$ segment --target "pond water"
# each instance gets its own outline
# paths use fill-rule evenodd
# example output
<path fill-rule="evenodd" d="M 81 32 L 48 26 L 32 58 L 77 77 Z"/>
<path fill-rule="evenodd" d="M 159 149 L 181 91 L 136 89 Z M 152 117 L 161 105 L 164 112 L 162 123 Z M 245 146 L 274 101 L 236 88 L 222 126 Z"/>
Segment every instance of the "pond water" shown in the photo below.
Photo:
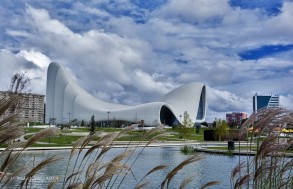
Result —
<path fill-rule="evenodd" d="M 204 159 L 201 160 L 188 165 L 178 172 L 170 183 L 169 188 L 178 188 L 182 180 L 187 176 L 190 176 L 194 179 L 188 184 L 186 188 L 198 188 L 208 182 L 216 180 L 220 181 L 221 183 L 208 189 L 211 189 L 230 188 L 230 174 L 232 169 L 239 161 L 239 157 L 240 156 L 232 156 L 208 154 L 203 153 Z M 189 156 L 184 154 L 180 151 L 180 147 L 147 147 L 142 152 L 132 167 L 132 175 L 130 172 L 119 187 L 125 189 L 133 188 L 139 180 L 141 180 L 148 171 L 158 165 L 168 165 L 168 169 L 158 171 L 145 178 L 151 183 L 145 188 L 159 188 L 160 183 L 163 181 L 167 173 Z M 58 155 L 64 158 L 63 159 L 53 164 L 47 166 L 38 172 L 33 178 L 32 188 L 36 189 L 47 188 L 49 182 L 58 177 L 61 179 L 55 184 L 54 188 L 62 188 L 62 185 L 67 165 L 69 153 L 71 151 L 65 150 L 55 150 L 53 151 L 46 151 L 26 152 L 22 153 L 21 157 L 17 160 L 14 169 L 29 162 L 38 162 L 45 158 L 54 155 Z M 110 159 L 126 150 L 123 148 L 112 148 L 103 159 L 105 162 Z M 19 183 L 22 178 L 17 176 L 6 188 L 15 188 Z M 70 162 L 69 166 L 71 169 L 74 165 L 74 162 Z M 138 148 L 135 152 L 138 154 L 142 148 Z M 112 187 L 114 188 L 118 188 L 117 184 Z M 119 178 L 115 183 L 120 183 Z M 241 161 L 246 157 L 240 157 Z M 128 162 L 133 162 L 133 158 L 132 160 Z"/>

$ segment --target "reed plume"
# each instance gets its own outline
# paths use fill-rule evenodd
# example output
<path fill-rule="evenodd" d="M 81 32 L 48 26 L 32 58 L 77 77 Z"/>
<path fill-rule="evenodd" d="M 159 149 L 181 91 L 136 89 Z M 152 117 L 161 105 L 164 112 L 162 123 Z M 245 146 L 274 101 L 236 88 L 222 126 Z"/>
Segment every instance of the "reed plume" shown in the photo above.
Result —
<path fill-rule="evenodd" d="M 196 161 L 198 161 L 202 159 L 203 159 L 203 157 L 198 155 L 198 154 L 191 156 L 187 158 L 173 169 L 167 174 L 165 178 L 161 184 L 161 189 L 163 189 L 167 181 L 167 189 L 169 185 L 169 184 L 172 179 L 183 167 Z"/>
<path fill-rule="evenodd" d="M 25 179 L 20 183 L 20 188 L 23 188 L 24 184 L 27 189 L 28 184 L 32 178 L 36 173 L 37 172 L 48 165 L 53 163 L 59 161 L 61 158 L 57 156 L 52 156 L 44 160 L 39 163 L 34 167 L 25 175 Z"/>
<path fill-rule="evenodd" d="M 183 189 L 193 180 L 192 176 L 188 176 L 184 178 L 181 183 L 179 187 L 179 189 Z"/>
<path fill-rule="evenodd" d="M 251 145 L 254 139 L 257 143 L 257 149 L 254 157 L 247 156 L 246 162 L 241 162 L 231 171 L 231 182 L 234 188 L 241 188 L 244 186 L 249 187 L 251 186 L 256 189 L 261 188 L 281 188 L 284 186 L 289 186 L 293 179 L 292 173 L 293 171 L 291 166 L 292 162 L 286 156 L 289 148 L 292 146 L 292 137 L 286 139 L 286 137 L 280 137 L 281 130 L 293 124 L 293 111 L 282 108 L 265 108 L 253 113 L 247 121 L 242 126 L 240 130 L 240 135 L 243 136 L 246 134 L 247 138 L 250 134 L 250 145 L 249 150 L 251 150 Z M 249 133 L 248 129 L 251 125 L 253 128 L 251 133 Z"/>
<path fill-rule="evenodd" d="M 220 181 L 212 181 L 210 182 L 209 182 L 200 187 L 200 189 L 204 189 L 208 187 L 216 185 L 220 183 Z"/>

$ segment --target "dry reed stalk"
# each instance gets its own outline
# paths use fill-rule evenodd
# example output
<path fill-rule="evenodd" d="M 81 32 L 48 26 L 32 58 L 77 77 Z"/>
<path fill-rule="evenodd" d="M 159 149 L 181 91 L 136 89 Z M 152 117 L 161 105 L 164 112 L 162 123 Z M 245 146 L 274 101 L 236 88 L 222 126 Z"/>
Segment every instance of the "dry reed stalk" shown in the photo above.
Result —
<path fill-rule="evenodd" d="M 96 136 L 96 134 L 91 134 L 93 135 L 88 135 L 83 142 L 80 147 L 80 149 L 79 153 L 93 140 Z"/>
<path fill-rule="evenodd" d="M 9 163 L 11 160 L 12 151 L 13 150 L 9 151 L 7 155 L 0 168 L 0 172 L 3 172 L 5 169 L 10 163 Z"/>
<path fill-rule="evenodd" d="M 276 146 L 276 142 L 278 138 L 278 136 L 274 135 L 269 135 L 271 136 L 267 136 L 263 141 L 258 150 L 256 154 L 256 158 L 258 159 L 262 159 L 264 158 L 271 153 L 275 152 L 280 149 L 278 148 L 280 147 Z"/>
<path fill-rule="evenodd" d="M 68 189 L 82 189 L 83 188 L 83 184 L 79 182 L 78 183 L 74 183 L 69 185 L 67 188 Z"/>
<path fill-rule="evenodd" d="M 22 98 L 22 96 L 18 95 L 11 95 L 7 98 L 9 99 L 3 98 L 0 102 L 0 115 L 3 115 L 7 110 L 13 106 L 14 106 L 19 103 Z"/>
<path fill-rule="evenodd" d="M 272 173 L 270 172 L 272 168 L 276 168 L 277 167 L 273 167 L 268 164 L 270 163 L 268 160 L 267 162 L 262 164 L 258 167 L 256 171 L 254 171 L 254 175 L 253 180 L 254 182 L 258 182 L 258 180 L 265 179 L 263 178 L 267 175 L 266 174 Z"/>
<path fill-rule="evenodd" d="M 69 159 L 71 159 L 75 152 L 75 150 L 79 148 L 86 139 L 88 137 L 86 136 L 79 138 L 73 145 L 71 149 L 70 156 L 69 154 Z"/>
<path fill-rule="evenodd" d="M 0 171 L 0 182 L 5 181 L 5 182 L 8 181 L 11 177 L 12 173 L 9 173 Z"/>
<path fill-rule="evenodd" d="M 102 161 L 103 157 L 102 159 L 101 157 L 107 153 L 111 148 L 112 147 L 104 146 L 103 147 L 100 152 L 96 158 L 95 162 L 96 160 L 97 162 L 100 158 Z"/>
<path fill-rule="evenodd" d="M 65 182 L 65 186 L 66 185 L 68 181 L 72 179 L 73 177 L 82 173 L 80 170 L 79 172 L 75 172 L 68 176 Z"/>
<path fill-rule="evenodd" d="M 109 162 L 108 165 L 111 165 L 109 169 L 106 170 L 108 171 L 105 171 L 103 175 L 100 176 L 93 182 L 92 187 L 94 188 L 99 185 L 100 186 L 108 180 L 112 178 L 115 175 L 120 173 L 120 170 L 129 170 L 129 167 L 124 164 L 119 162 L 113 163 L 114 162 Z"/>
<path fill-rule="evenodd" d="M 96 161 L 104 154 L 109 150 L 111 149 L 107 147 L 109 146 L 107 145 L 112 145 L 113 141 L 123 133 L 127 132 L 133 129 L 133 127 L 129 127 L 121 131 L 117 134 L 118 133 L 111 133 L 106 135 L 102 137 L 98 140 L 97 144 L 94 145 L 87 150 L 84 156 L 82 161 L 84 161 L 85 158 L 91 154 L 94 150 L 99 148 L 102 147 L 102 149 L 100 153 L 96 159 Z"/>
<path fill-rule="evenodd" d="M 28 185 L 28 184 L 31 179 L 38 171 L 42 169 L 48 165 L 53 163 L 59 161 L 61 158 L 57 156 L 54 156 L 50 157 L 44 160 L 39 163 L 34 167 L 25 175 L 25 179 L 20 183 L 20 188 L 21 188 L 25 185 L 26 189 Z"/>
<path fill-rule="evenodd" d="M 289 160 L 291 161 L 286 162 L 284 166 L 283 166 L 281 171 L 284 172 L 289 171 L 287 170 L 292 170 L 293 164 L 293 158 L 291 159 Z"/>
<path fill-rule="evenodd" d="M 96 162 L 94 162 L 89 164 L 87 168 L 85 176 L 87 177 L 91 175 L 94 175 L 90 173 L 92 173 L 92 172 L 98 169 L 98 167 L 103 165 L 104 164 L 100 161 Z"/>
<path fill-rule="evenodd" d="M 106 167 L 105 170 L 104 175 L 111 175 L 111 174 L 116 172 L 119 168 L 119 170 L 123 170 L 125 168 L 129 169 L 128 168 L 127 166 L 122 163 L 119 162 L 121 161 L 125 158 L 130 154 L 130 151 L 126 151 L 122 153 L 112 159 Z M 121 166 L 122 164 L 122 168 Z"/>
<path fill-rule="evenodd" d="M 75 164 L 73 168 L 73 172 L 74 171 L 77 164 L 77 162 L 83 149 L 90 143 L 88 142 L 90 142 L 97 136 L 94 134 L 90 134 L 92 135 L 89 135 L 82 138 L 84 139 L 80 140 L 81 142 L 82 143 L 78 142 L 80 145 L 80 147 L 78 155 L 76 159 Z M 84 160 L 84 157 L 79 164 L 79 166 L 76 172 L 80 172 L 80 170 Z M 83 167 L 82 170 L 83 171 L 86 164 L 86 162 L 85 162 Z M 73 182 L 75 182 L 76 178 L 76 174 L 74 180 Z"/>
<path fill-rule="evenodd" d="M 24 132 L 20 130 L 16 130 L 12 128 L 8 129 L 7 128 L 4 132 L 0 132 L 0 144 L 6 143 L 7 142 L 12 141 L 17 138 L 23 135 L 24 133 Z"/>
<path fill-rule="evenodd" d="M 75 161 L 74 167 L 73 167 L 71 175 L 73 175 L 75 176 L 75 168 L 77 164 L 81 151 L 92 138 L 91 135 L 90 135 L 79 138 L 76 142 L 75 142 L 71 149 L 69 157 L 66 168 L 65 175 L 63 181 L 63 188 L 68 181 L 68 177 L 66 181 L 66 179 L 69 166 L 71 159 L 78 148 L 80 148 L 80 149 Z M 78 170 L 76 172 L 79 172 L 80 166 L 82 165 L 83 159 L 79 166 Z M 70 181 L 71 182 L 72 176 L 70 176 L 69 179 Z M 71 183 L 69 183 L 69 184 L 70 185 Z"/>
<path fill-rule="evenodd" d="M 108 145 L 112 144 L 113 140 L 120 134 L 117 133 L 110 133 L 106 135 L 105 135 L 98 140 L 97 144 L 94 145 L 88 149 L 83 158 L 83 160 L 89 155 L 96 149 L 102 147 L 101 153 L 100 154 L 96 160 L 100 158 L 100 156 L 107 152 L 110 148 L 108 148 Z"/>
<path fill-rule="evenodd" d="M 193 179 L 193 177 L 192 176 L 188 176 L 184 178 L 181 183 L 179 187 L 179 189 L 184 189 Z"/>
<path fill-rule="evenodd" d="M 220 181 L 212 181 L 210 182 L 209 182 L 200 187 L 200 189 L 204 189 L 208 187 L 216 185 L 220 183 Z"/>
<path fill-rule="evenodd" d="M 36 142 L 43 138 L 51 137 L 54 136 L 57 130 L 57 128 L 45 128 L 47 129 L 43 129 L 38 132 L 29 139 L 26 143 L 23 149 L 25 149 L 29 147 Z"/>
<path fill-rule="evenodd" d="M 98 175 L 93 174 L 91 175 L 87 175 L 84 183 L 83 184 L 83 189 L 87 189 L 90 188 L 90 187 L 92 184 L 94 180 L 94 178 Z"/>
<path fill-rule="evenodd" d="M 246 185 L 248 181 L 249 183 L 250 175 L 247 175 L 247 174 L 243 176 L 238 178 L 235 183 L 234 185 L 234 189 L 236 189 L 241 188 L 245 183 Z"/>
<path fill-rule="evenodd" d="M 258 149 L 256 154 L 252 161 L 247 161 L 246 174 L 243 176 L 241 176 L 241 170 L 236 167 L 232 170 L 231 179 L 231 183 L 233 183 L 235 188 L 241 188 L 242 184 L 248 183 L 246 184 L 253 183 L 253 188 L 261 188 L 265 187 L 270 188 L 278 188 L 280 185 L 288 187 L 290 182 L 288 179 L 284 184 L 284 176 L 286 177 L 291 176 L 292 167 L 285 157 L 286 150 L 292 145 L 290 139 L 286 142 L 278 141 L 280 140 L 278 132 L 289 125 L 292 125 L 293 118 L 293 114 L 291 110 L 287 110 L 282 108 L 273 108 L 269 109 L 264 109 L 259 111 L 251 116 L 242 126 L 247 128 L 241 128 L 241 134 L 249 134 L 247 129 L 250 125 L 254 127 L 251 139 L 256 134 L 258 138 L 265 136 L 265 138 Z M 234 179 L 237 176 L 238 177 L 236 182 L 234 184 Z M 287 168 L 289 164 L 288 172 L 286 168 L 285 169 L 285 165 Z M 258 133 L 255 134 L 257 129 Z"/>
<path fill-rule="evenodd" d="M 136 127 L 134 126 L 129 126 L 120 131 L 115 139 L 115 140 L 121 136 L 122 135 L 126 134 L 131 131 Z"/>
<path fill-rule="evenodd" d="M 135 147 L 135 148 L 129 156 L 125 163 L 126 164 L 130 159 L 138 147 L 142 142 L 144 140 L 149 136 L 155 133 L 162 131 L 163 127 L 164 126 L 161 125 L 157 126 L 157 127 L 150 130 L 146 133 L 144 135 L 141 139 L 137 144 Z M 133 162 L 132 162 L 130 166 L 130 171 L 131 169 L 131 168 L 137 160 L 138 158 L 141 154 L 147 145 L 148 145 L 156 139 L 156 137 L 153 137 L 153 140 L 149 141 L 142 149 L 135 158 Z M 118 187 L 122 184 L 128 173 L 127 171 L 126 173 L 123 177 Z M 111 187 L 112 188 L 114 184 L 118 177 L 116 177 L 116 180 L 115 178 L 114 182 Z"/>
<path fill-rule="evenodd" d="M 58 182 L 60 178 L 58 176 L 58 179 L 55 179 L 49 182 L 48 185 L 47 189 L 52 189 L 57 182 Z"/>
<path fill-rule="evenodd" d="M 0 129 L 1 129 L 5 128 L 6 124 L 8 127 L 10 123 L 11 124 L 12 122 L 16 122 L 15 121 L 18 117 L 19 116 L 18 113 L 13 113 L 15 114 L 11 114 L 5 117 L 1 120 L 0 121 Z"/>
<path fill-rule="evenodd" d="M 107 146 L 111 144 L 115 138 L 117 138 L 118 135 L 119 137 L 119 133 L 109 133 L 109 134 L 102 136 L 97 143 L 98 144 L 100 144 L 102 146 Z"/>
<path fill-rule="evenodd" d="M 144 140 L 151 135 L 157 133 L 157 132 L 161 132 L 163 128 L 163 126 L 161 125 L 158 126 L 150 130 L 144 135 L 140 141 L 140 142 Z"/>
<path fill-rule="evenodd" d="M 16 117 L 18 116 L 16 112 L 13 116 L 4 117 L 1 122 L 0 125 L 0 144 L 3 144 L 12 141 L 17 138 L 25 134 L 24 133 L 22 126 L 23 122 L 21 122 L 15 121 Z"/>
<path fill-rule="evenodd" d="M 21 166 L 15 171 L 11 174 L 9 174 L 9 176 L 5 183 L 2 185 L 2 188 L 11 181 L 13 180 L 11 179 L 16 177 L 27 170 L 28 168 L 28 166 L 26 165 L 22 166 Z"/>
<path fill-rule="evenodd" d="M 244 133 L 245 135 L 248 131 L 248 128 L 254 124 L 254 121 L 256 117 L 256 115 L 257 114 L 253 113 L 252 114 L 242 125 L 240 129 L 239 134 L 241 137 Z"/>
<path fill-rule="evenodd" d="M 148 184 L 149 186 L 149 181 L 145 181 L 143 182 L 138 184 L 133 188 L 136 189 L 141 189 L 147 186 Z"/>
<path fill-rule="evenodd" d="M 94 150 L 99 148 L 102 147 L 100 144 L 96 144 L 92 146 L 91 146 L 86 152 L 83 158 L 83 160 L 94 151 Z"/>
<path fill-rule="evenodd" d="M 191 156 L 187 158 L 183 161 L 167 174 L 164 180 L 161 184 L 161 189 L 163 189 L 165 185 L 166 181 L 167 183 L 167 189 L 169 185 L 169 184 L 172 179 L 183 167 L 196 161 L 198 161 L 202 159 L 203 159 L 203 157 L 196 154 L 196 155 Z"/>
<path fill-rule="evenodd" d="M 161 137 L 166 136 L 165 133 L 161 133 L 163 134 L 159 134 L 150 139 L 147 143 L 146 146 L 148 146 L 152 143 L 154 142 Z"/>
<path fill-rule="evenodd" d="M 63 182 L 63 186 L 70 180 L 69 185 L 71 185 L 71 180 L 74 179 L 73 182 L 75 182 L 76 178 L 77 175 L 81 175 L 79 174 L 75 174 L 80 172 L 80 169 L 83 163 L 83 159 L 84 160 L 83 158 L 79 164 L 79 168 L 78 166 L 77 171 L 75 171 L 75 167 L 77 166 L 77 163 L 79 159 L 81 151 L 82 151 L 89 142 L 93 139 L 95 135 L 88 135 L 83 137 L 82 137 L 74 143 L 74 144 L 71 150 L 65 173 L 64 181 Z M 76 157 L 74 165 L 70 176 L 65 180 L 65 179 L 67 175 L 69 163 L 76 149 L 78 149 L 79 147 L 79 151 L 77 157 Z"/>
<path fill-rule="evenodd" d="M 166 165 L 159 165 L 157 166 L 152 169 L 146 174 L 145 175 L 140 181 L 139 183 L 143 180 L 149 175 L 157 171 L 166 169 L 167 168 L 169 167 Z"/>
<path fill-rule="evenodd" d="M 78 170 L 80 169 L 82 163 L 88 155 L 89 155 L 97 148 L 102 147 L 101 151 L 100 152 L 96 158 L 95 161 L 98 161 L 102 156 L 106 154 L 106 152 L 110 150 L 112 148 L 108 146 L 111 144 L 112 144 L 113 140 L 117 137 L 118 133 L 110 133 L 100 138 L 96 145 L 93 146 L 88 150 L 87 151 L 83 157 L 82 162 L 81 162 L 79 167 Z M 88 141 L 85 136 L 85 138 L 84 139 L 77 142 L 77 143 L 81 145 L 87 142 Z M 75 166 L 79 157 L 79 154 L 75 162 L 75 164 L 73 170 L 74 172 Z M 86 163 L 84 163 L 84 167 L 81 169 L 84 170 Z M 64 178 L 63 187 L 65 184 L 65 180 Z M 96 171 L 96 169 L 94 172 L 95 175 Z M 75 177 L 74 182 L 76 178 L 77 177 Z M 67 169 L 66 172 L 67 174 Z M 85 140 L 86 142 L 84 142 Z M 68 170 L 68 167 L 67 168 Z"/>
<path fill-rule="evenodd" d="M 107 180 L 112 178 L 119 170 L 128 169 L 128 166 L 124 165 L 125 164 L 120 163 L 124 158 L 128 156 L 130 152 L 129 150 L 122 153 L 113 158 L 110 162 L 103 165 L 102 166 L 99 160 L 101 156 L 111 149 L 110 147 L 104 146 L 103 147 L 103 148 L 95 160 L 99 162 L 97 163 L 91 163 L 87 170 L 87 174 L 85 175 L 89 175 L 89 173 L 93 171 L 93 174 L 91 175 L 96 175 L 98 171 L 102 170 L 100 169 L 105 169 L 104 174 L 100 176 L 96 179 L 94 181 L 94 178 L 90 177 L 90 179 L 87 179 L 87 185 L 91 184 L 92 185 L 101 185 L 101 183 L 103 183 Z M 107 139 L 111 138 L 113 137 L 107 137 Z"/>
<path fill-rule="evenodd" d="M 242 163 L 238 163 L 237 166 L 236 166 L 232 169 L 231 178 L 232 183 L 236 175 L 240 175 L 240 174 L 245 167 L 245 163 L 247 162 L 240 162 Z"/>

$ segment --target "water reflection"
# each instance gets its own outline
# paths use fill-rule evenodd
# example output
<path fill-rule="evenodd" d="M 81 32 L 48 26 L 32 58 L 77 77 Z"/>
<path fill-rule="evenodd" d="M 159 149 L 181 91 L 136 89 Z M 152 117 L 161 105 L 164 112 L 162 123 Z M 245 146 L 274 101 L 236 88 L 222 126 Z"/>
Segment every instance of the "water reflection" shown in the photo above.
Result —
<path fill-rule="evenodd" d="M 173 179 L 170 184 L 171 188 L 178 188 L 178 187 L 185 176 L 192 176 L 193 180 L 187 188 L 198 188 L 209 181 L 218 180 L 222 182 L 218 185 L 210 188 L 218 189 L 221 188 L 230 188 L 230 173 L 233 167 L 239 162 L 239 156 L 233 156 L 215 155 L 203 154 L 206 158 L 187 166 L 183 169 L 179 171 L 177 175 Z M 166 170 L 158 171 L 145 178 L 151 182 L 147 188 L 154 188 L 159 186 L 164 179 L 168 172 L 189 156 L 181 153 L 179 147 L 149 147 L 144 149 L 132 168 L 133 174 L 128 174 L 122 184 L 119 188 L 123 188 L 127 189 L 135 186 L 137 181 L 144 177 L 147 172 L 156 166 L 165 164 L 170 167 Z M 14 171 L 20 166 L 25 165 L 29 162 L 39 162 L 45 158 L 54 155 L 58 155 L 64 158 L 63 159 L 42 169 L 38 173 L 33 179 L 33 188 L 46 188 L 49 182 L 59 177 L 60 179 L 56 184 L 54 188 L 61 188 L 66 169 L 70 151 L 66 150 L 60 150 L 56 151 L 49 151 L 27 152 L 23 153 L 12 168 Z M 125 150 L 124 148 L 112 148 L 102 160 L 108 161 Z M 15 188 L 19 183 L 21 177 L 14 180 L 7 188 Z M 74 160 L 68 165 L 71 170 L 74 166 Z M 140 153 L 141 149 L 140 147 L 135 153 Z M 135 160 L 133 158 L 129 160 L 129 164 Z M 112 188 L 118 188 L 117 184 Z M 119 179 L 115 182 L 120 183 Z M 85 151 L 80 155 L 84 155 Z M 91 156 L 89 160 L 93 160 Z M 75 159 L 76 155 L 72 158 Z"/>

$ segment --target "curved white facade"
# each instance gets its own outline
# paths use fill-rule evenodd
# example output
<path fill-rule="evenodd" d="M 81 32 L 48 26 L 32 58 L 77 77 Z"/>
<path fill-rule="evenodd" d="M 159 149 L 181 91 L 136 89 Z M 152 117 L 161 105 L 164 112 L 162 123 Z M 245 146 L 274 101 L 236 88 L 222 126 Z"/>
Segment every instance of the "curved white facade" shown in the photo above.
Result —
<path fill-rule="evenodd" d="M 159 124 L 174 125 L 184 120 L 181 118 L 186 110 L 192 122 L 201 122 L 205 120 L 206 112 L 206 88 L 204 84 L 198 83 L 191 83 L 180 87 L 170 92 L 163 97 L 159 101 L 133 106 L 110 103 L 100 100 L 91 95 L 79 86 L 58 63 L 51 63 L 48 68 L 47 75 L 46 102 L 46 122 L 49 122 L 50 118 L 55 118 L 56 123 L 62 123 L 66 120 L 68 120 L 68 115 L 71 119 L 86 120 L 90 120 L 91 116 L 94 115 L 96 121 L 121 120 L 132 122 L 136 122 L 139 120 L 144 120 L 144 124 L 148 126 L 155 126 Z"/>

